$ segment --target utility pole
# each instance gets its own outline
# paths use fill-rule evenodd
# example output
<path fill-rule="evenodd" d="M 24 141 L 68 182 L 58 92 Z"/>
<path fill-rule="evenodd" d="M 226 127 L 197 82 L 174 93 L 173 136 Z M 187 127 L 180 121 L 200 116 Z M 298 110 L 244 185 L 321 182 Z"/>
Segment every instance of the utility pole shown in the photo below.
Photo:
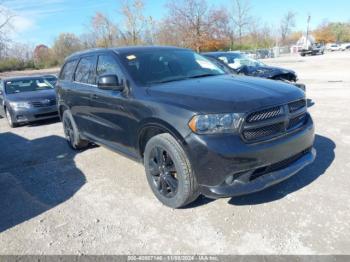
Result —
<path fill-rule="evenodd" d="M 306 40 L 306 48 L 308 51 L 309 47 L 309 40 L 308 42 L 309 38 L 309 29 L 311 17 L 312 16 L 308 15 L 307 25 Z"/>

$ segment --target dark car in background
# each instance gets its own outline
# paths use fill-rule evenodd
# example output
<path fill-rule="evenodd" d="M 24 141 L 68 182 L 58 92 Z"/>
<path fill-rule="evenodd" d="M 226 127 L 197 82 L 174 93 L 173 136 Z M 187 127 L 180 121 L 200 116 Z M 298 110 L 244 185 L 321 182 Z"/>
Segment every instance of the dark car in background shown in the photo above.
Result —
<path fill-rule="evenodd" d="M 237 75 L 238 75 L 238 72 L 234 69 L 228 66 L 226 63 L 219 59 L 213 57 L 207 56 L 205 57 L 217 66 L 226 73 L 228 74 Z"/>
<path fill-rule="evenodd" d="M 238 74 L 242 74 L 244 75 L 265 78 L 273 80 L 283 81 L 287 83 L 291 84 L 305 91 L 305 85 L 297 82 L 298 78 L 295 72 L 291 70 L 278 67 L 269 66 L 262 62 L 258 60 L 253 59 L 239 52 L 211 52 L 207 53 L 203 53 L 204 56 L 213 58 L 220 61 L 224 62 Z"/>
<path fill-rule="evenodd" d="M 55 86 L 57 82 L 57 76 L 55 75 L 43 75 L 42 77 L 52 85 Z"/>
<path fill-rule="evenodd" d="M 9 78 L 0 80 L 0 114 L 2 117 L 6 117 L 8 122 L 11 127 L 15 127 L 23 123 L 27 123 L 50 118 L 58 117 L 58 113 L 56 100 L 56 96 L 54 88 L 51 84 L 42 77 L 19 77 L 17 78 Z"/>
<path fill-rule="evenodd" d="M 56 86 L 58 98 L 59 113 L 63 123 L 64 132 L 69 145 L 75 149 L 85 148 L 90 142 L 104 146 L 143 163 L 149 185 L 157 198 L 164 204 L 173 208 L 179 208 L 192 202 L 201 194 L 214 198 L 247 194 L 265 189 L 290 177 L 312 162 L 315 158 L 314 141 L 314 125 L 306 106 L 305 93 L 298 89 L 282 82 L 228 74 L 204 57 L 190 50 L 170 47 L 130 47 L 113 49 L 98 49 L 77 53 L 67 58 L 62 69 Z"/>

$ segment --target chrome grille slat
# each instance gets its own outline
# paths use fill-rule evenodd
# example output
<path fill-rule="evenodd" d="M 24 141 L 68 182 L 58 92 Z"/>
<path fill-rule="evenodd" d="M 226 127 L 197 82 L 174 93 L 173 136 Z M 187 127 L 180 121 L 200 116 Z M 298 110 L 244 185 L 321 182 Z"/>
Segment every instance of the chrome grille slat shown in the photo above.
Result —
<path fill-rule="evenodd" d="M 258 122 L 275 118 L 279 116 L 283 113 L 283 111 L 282 107 L 278 106 L 279 107 L 275 107 L 263 110 L 256 112 L 253 113 L 248 116 L 246 122 L 251 123 Z"/>
<path fill-rule="evenodd" d="M 307 104 L 305 99 L 301 99 L 284 105 L 278 106 L 273 107 L 261 110 L 251 113 L 247 116 L 241 130 L 242 137 L 245 141 L 250 142 L 255 142 L 267 140 L 272 138 L 278 136 L 282 135 L 302 127 L 307 121 L 307 116 L 306 108 Z"/>

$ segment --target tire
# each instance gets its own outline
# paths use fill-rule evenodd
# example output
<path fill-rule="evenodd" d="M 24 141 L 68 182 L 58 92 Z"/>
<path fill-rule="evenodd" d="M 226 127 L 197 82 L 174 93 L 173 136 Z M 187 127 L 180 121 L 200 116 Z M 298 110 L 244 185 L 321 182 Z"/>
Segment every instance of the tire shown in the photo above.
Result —
<path fill-rule="evenodd" d="M 67 109 L 63 114 L 62 119 L 63 127 L 66 139 L 71 148 L 75 150 L 80 150 L 86 148 L 89 144 L 89 142 L 81 138 L 79 132 L 72 115 Z"/>
<path fill-rule="evenodd" d="M 14 128 L 18 127 L 18 124 L 14 122 L 13 117 L 9 109 L 7 108 L 5 108 L 5 113 L 8 124 L 11 128 Z"/>
<path fill-rule="evenodd" d="M 198 198 L 199 194 L 198 185 L 196 181 L 195 176 L 192 170 L 190 162 L 185 152 L 180 144 L 169 133 L 164 133 L 151 138 L 146 145 L 144 155 L 144 164 L 148 182 L 154 194 L 160 202 L 169 207 L 174 208 L 184 207 Z"/>

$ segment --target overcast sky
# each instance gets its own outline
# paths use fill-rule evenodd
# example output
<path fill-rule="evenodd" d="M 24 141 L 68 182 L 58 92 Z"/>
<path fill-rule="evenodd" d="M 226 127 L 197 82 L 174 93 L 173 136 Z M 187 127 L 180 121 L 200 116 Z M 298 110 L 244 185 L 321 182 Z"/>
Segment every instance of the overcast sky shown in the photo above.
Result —
<path fill-rule="evenodd" d="M 116 21 L 120 21 L 119 10 L 122 0 L 16 0 L 7 0 L 4 4 L 16 14 L 14 22 L 15 30 L 16 28 L 15 40 L 26 43 L 37 44 L 42 43 L 47 45 L 51 45 L 57 35 L 61 32 L 72 32 L 78 35 L 85 31 L 91 17 L 97 10 L 107 14 Z M 306 23 L 308 14 L 312 16 L 311 27 L 314 28 L 324 20 L 344 22 L 350 21 L 350 0 L 275 0 L 250 0 L 251 12 L 252 15 L 258 17 L 260 22 L 277 26 L 283 15 L 290 10 L 294 11 L 297 15 L 297 30 L 306 30 Z M 166 12 L 165 4 L 168 0 L 145 0 L 146 8 L 146 15 L 153 16 L 156 20 L 162 18 Z M 228 9 L 232 9 L 232 0 L 207 0 L 209 5 L 218 6 L 222 6 Z"/>

